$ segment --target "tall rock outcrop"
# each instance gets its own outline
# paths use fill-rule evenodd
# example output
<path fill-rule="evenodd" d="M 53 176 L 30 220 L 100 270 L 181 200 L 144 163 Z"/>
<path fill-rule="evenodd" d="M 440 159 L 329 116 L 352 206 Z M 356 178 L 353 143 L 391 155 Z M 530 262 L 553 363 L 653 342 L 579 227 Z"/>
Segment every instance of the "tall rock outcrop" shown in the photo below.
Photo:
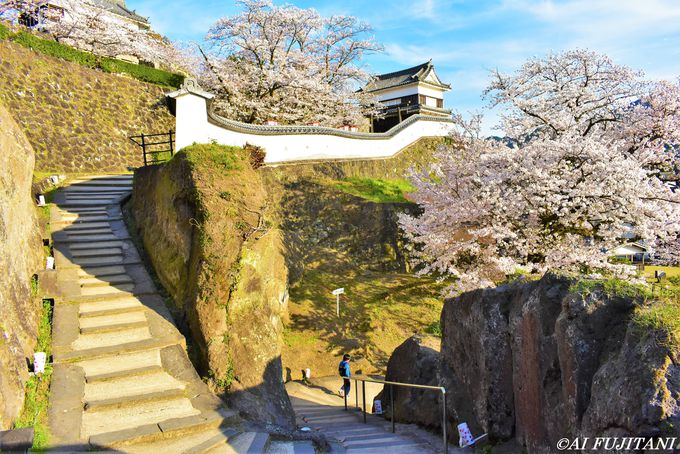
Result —
<path fill-rule="evenodd" d="M 165 165 L 138 169 L 135 174 L 132 206 L 135 222 L 155 271 L 174 303 L 174 314 L 192 344 L 197 367 L 204 376 L 210 377 L 216 386 L 225 390 L 224 398 L 247 417 L 291 428 L 294 422 L 292 409 L 282 381 L 281 350 L 282 317 L 287 313 L 287 270 L 282 252 L 281 233 L 270 223 L 265 189 L 259 174 L 250 167 L 247 155 L 242 149 L 215 145 L 195 145 L 186 149 Z"/>
<path fill-rule="evenodd" d="M 667 333 L 641 327 L 633 316 L 638 303 L 634 298 L 609 295 L 597 286 L 587 293 L 573 291 L 573 279 L 549 274 L 538 282 L 524 282 L 499 288 L 473 291 L 446 302 L 441 319 L 443 333 L 440 356 L 435 357 L 411 339 L 396 351 L 388 369 L 388 379 L 411 378 L 417 382 L 445 386 L 449 392 L 448 407 L 452 432 L 458 422 L 467 421 L 475 433 L 488 432 L 492 440 L 506 440 L 514 437 L 532 453 L 555 453 L 557 440 L 566 437 L 640 436 L 645 437 L 680 436 L 680 372 L 677 347 L 667 341 Z M 398 418 L 407 413 L 409 421 L 440 428 L 440 422 L 427 416 L 412 393 L 405 393 L 395 403 Z M 398 370 L 425 362 L 435 371 L 426 376 Z M 424 404 L 431 413 L 431 402 Z"/>
<path fill-rule="evenodd" d="M 22 408 L 24 399 L 24 387 L 28 377 L 27 358 L 32 358 L 37 336 L 41 306 L 32 293 L 31 276 L 39 269 L 41 257 L 40 236 L 36 214 L 31 194 L 32 175 L 34 164 L 34 153 L 29 143 L 6 109 L 0 104 L 0 388 L 0 429 L 8 429 Z"/>

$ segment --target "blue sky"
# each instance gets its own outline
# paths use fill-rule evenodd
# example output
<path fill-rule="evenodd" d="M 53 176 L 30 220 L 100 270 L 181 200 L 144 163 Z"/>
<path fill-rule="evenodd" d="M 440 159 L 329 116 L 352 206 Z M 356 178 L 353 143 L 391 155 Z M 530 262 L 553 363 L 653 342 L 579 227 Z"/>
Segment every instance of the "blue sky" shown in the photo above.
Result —
<path fill-rule="evenodd" d="M 418 0 L 366 1 L 357 0 L 331 1 L 292 0 L 282 2 L 306 8 L 311 6 L 325 15 L 341 14 L 357 16 L 373 25 L 376 39 L 386 47 L 385 54 L 369 56 L 365 62 L 370 70 L 377 73 L 387 72 L 418 64 L 432 58 L 441 79 L 452 84 L 452 91 L 445 96 L 447 107 L 463 112 L 482 109 L 486 104 L 480 97 L 489 79 L 489 70 L 497 68 L 505 72 L 515 71 L 528 57 L 579 47 L 606 53 L 616 62 L 644 71 L 648 78 L 677 80 L 680 75 L 680 0 Z M 128 7 L 149 18 L 156 30 L 172 39 L 181 40 L 201 40 L 210 26 L 219 17 L 231 15 L 239 11 L 233 1 L 147 0 L 127 0 Z M 485 123 L 485 130 L 491 133 L 491 126 L 496 123 L 496 116 L 492 112 Z"/>

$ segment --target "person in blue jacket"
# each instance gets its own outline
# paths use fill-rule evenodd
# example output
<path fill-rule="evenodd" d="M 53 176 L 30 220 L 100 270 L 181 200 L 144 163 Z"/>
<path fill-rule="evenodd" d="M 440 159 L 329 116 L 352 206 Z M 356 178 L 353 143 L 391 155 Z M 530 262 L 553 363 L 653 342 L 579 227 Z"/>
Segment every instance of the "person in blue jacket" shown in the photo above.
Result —
<path fill-rule="evenodd" d="M 341 396 L 349 396 L 350 390 L 350 381 L 349 377 L 351 376 L 350 367 L 349 363 L 351 358 L 349 354 L 344 354 L 343 359 L 340 363 L 338 367 L 339 374 L 343 379 L 343 385 L 339 392 Z"/>

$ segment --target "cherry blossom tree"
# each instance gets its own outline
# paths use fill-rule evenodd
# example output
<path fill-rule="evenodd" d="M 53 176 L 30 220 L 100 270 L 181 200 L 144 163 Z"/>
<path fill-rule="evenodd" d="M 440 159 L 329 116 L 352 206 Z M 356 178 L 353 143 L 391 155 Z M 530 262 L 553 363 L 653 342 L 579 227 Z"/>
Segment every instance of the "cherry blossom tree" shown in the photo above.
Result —
<path fill-rule="evenodd" d="M 290 5 L 274 6 L 270 0 L 242 0 L 243 13 L 218 20 L 209 31 L 206 40 L 210 46 L 209 52 L 203 52 L 205 64 L 201 79 L 202 84 L 218 95 L 213 105 L 218 112 L 230 118 L 248 122 L 262 123 L 270 119 L 289 124 L 298 123 L 318 123 L 333 126 L 351 123 L 356 124 L 364 120 L 363 116 L 370 108 L 370 101 L 365 94 L 355 92 L 356 84 L 367 81 L 368 75 L 360 66 L 361 57 L 383 49 L 369 35 L 371 28 L 353 17 L 343 16 L 323 17 L 314 9 L 301 9 Z"/>
<path fill-rule="evenodd" d="M 479 136 L 479 115 L 466 122 L 458 115 L 459 130 L 455 136 L 457 146 L 441 150 L 439 163 L 427 172 L 414 175 L 415 200 L 425 210 L 419 218 L 402 214 L 400 222 L 408 237 L 421 246 L 417 253 L 423 271 L 458 276 L 458 290 L 491 285 L 494 278 L 521 270 L 543 272 L 550 268 L 589 272 L 631 273 L 630 267 L 609 264 L 610 251 L 628 239 L 643 239 L 662 256 L 677 254 L 680 228 L 680 192 L 676 189 L 680 119 L 680 87 L 670 82 L 649 83 L 637 73 L 611 62 L 607 57 L 586 51 L 573 51 L 528 61 L 514 76 L 495 73 L 487 93 L 493 104 L 508 108 L 501 118 L 513 145 Z"/>
<path fill-rule="evenodd" d="M 144 61 L 159 63 L 171 70 L 186 68 L 186 59 L 182 50 L 176 47 L 167 39 L 154 32 L 145 24 L 125 19 L 104 9 L 91 0 L 52 0 L 48 2 L 33 0 L 14 0 L 1 4 L 0 11 L 1 16 L 14 22 L 33 27 L 47 34 L 57 41 L 101 56 L 112 57 L 123 55 L 130 55 Z"/>

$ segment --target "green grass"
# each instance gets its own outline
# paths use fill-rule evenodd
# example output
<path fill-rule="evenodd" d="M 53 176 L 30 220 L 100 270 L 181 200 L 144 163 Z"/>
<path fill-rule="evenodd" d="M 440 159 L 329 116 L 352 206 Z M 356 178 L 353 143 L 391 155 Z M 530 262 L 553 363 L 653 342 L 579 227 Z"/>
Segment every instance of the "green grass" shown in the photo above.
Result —
<path fill-rule="evenodd" d="M 575 293 L 579 293 L 586 296 L 595 291 L 600 290 L 608 296 L 628 297 L 632 298 L 653 299 L 651 288 L 644 285 L 632 284 L 626 280 L 615 278 L 608 279 L 580 279 L 570 286 L 570 292 Z"/>
<path fill-rule="evenodd" d="M 350 177 L 340 181 L 334 182 L 333 186 L 349 194 L 377 203 L 404 203 L 409 201 L 405 198 L 405 193 L 414 192 L 415 188 L 407 180 L 401 179 L 378 179 L 370 178 Z"/>
<path fill-rule="evenodd" d="M 49 399 L 49 393 L 52 371 L 52 364 L 46 364 L 45 373 L 40 376 L 31 376 L 26 384 L 26 393 L 24 407 L 20 416 L 15 423 L 14 428 L 22 428 L 33 427 L 34 431 L 33 451 L 43 451 L 47 448 L 49 440 L 49 433 L 47 425 L 47 414 Z M 49 301 L 43 301 L 43 310 L 39 327 L 36 351 L 44 351 L 49 359 L 51 355 L 52 306 Z"/>
<path fill-rule="evenodd" d="M 177 154 L 183 154 L 194 170 L 200 167 L 208 167 L 226 172 L 240 169 L 244 158 L 244 153 L 243 148 L 220 145 L 215 143 L 199 144 L 194 144 L 184 148 Z"/>
<path fill-rule="evenodd" d="M 8 39 L 20 45 L 40 53 L 72 62 L 86 67 L 99 69 L 105 72 L 119 74 L 126 74 L 141 81 L 163 86 L 178 88 L 183 82 L 185 76 L 147 66 L 135 64 L 107 57 L 101 57 L 91 53 L 79 50 L 55 41 L 41 38 L 23 30 L 13 34 L 6 26 L 0 24 L 0 39 Z"/>
<path fill-rule="evenodd" d="M 437 321 L 432 322 L 425 330 L 426 333 L 431 334 L 438 337 L 442 337 L 442 330 L 440 320 L 435 320 Z"/>
<path fill-rule="evenodd" d="M 660 300 L 655 302 L 649 306 L 638 308 L 636 311 L 633 319 L 637 326 L 647 332 L 652 330 L 665 332 L 668 336 L 667 342 L 669 347 L 675 350 L 680 349 L 680 302 L 676 299 Z"/>
<path fill-rule="evenodd" d="M 8 27 L 3 24 L 0 23 L 0 40 L 3 40 L 9 38 L 12 34 Z"/>

